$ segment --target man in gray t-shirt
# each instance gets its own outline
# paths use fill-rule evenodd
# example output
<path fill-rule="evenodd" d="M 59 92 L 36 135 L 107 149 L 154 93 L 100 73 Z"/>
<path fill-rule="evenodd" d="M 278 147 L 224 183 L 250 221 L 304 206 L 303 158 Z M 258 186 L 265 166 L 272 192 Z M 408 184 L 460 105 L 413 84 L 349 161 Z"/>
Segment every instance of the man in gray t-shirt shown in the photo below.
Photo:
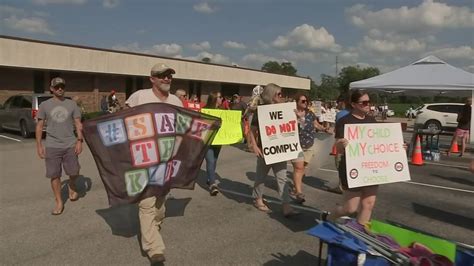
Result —
<path fill-rule="evenodd" d="M 50 178 L 53 192 L 55 196 L 56 205 L 52 212 L 53 215 L 58 215 L 62 213 L 64 208 L 63 202 L 61 196 L 61 183 L 60 179 L 62 174 L 61 167 L 63 167 L 66 173 L 70 178 L 68 185 L 69 187 L 69 199 L 73 201 L 77 200 L 79 196 L 76 190 L 75 180 L 79 174 L 80 166 L 78 160 L 78 156 L 82 151 L 82 147 L 83 139 L 82 135 L 81 112 L 75 101 L 64 98 L 65 84 L 64 78 L 52 78 L 50 90 L 54 97 L 40 104 L 38 114 L 38 120 L 36 130 L 37 153 L 41 159 L 45 159 L 46 167 L 46 177 Z M 46 139 L 44 145 L 42 143 L 42 130 L 46 120 Z M 76 128 L 77 138 L 74 130 Z"/>

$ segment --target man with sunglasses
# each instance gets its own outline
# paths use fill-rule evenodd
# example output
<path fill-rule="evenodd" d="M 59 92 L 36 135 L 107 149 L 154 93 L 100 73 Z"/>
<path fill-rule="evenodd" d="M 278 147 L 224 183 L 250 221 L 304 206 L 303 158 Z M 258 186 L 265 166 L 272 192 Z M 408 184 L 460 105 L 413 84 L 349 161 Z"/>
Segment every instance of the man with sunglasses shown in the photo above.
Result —
<path fill-rule="evenodd" d="M 163 264 L 165 260 L 164 253 L 165 246 L 161 235 L 159 231 L 165 215 L 165 206 L 166 196 L 154 196 L 141 200 L 138 205 L 139 207 L 139 216 L 140 224 L 142 249 L 146 252 L 153 266 Z M 170 89 L 173 76 L 175 70 L 164 64 L 158 63 L 152 67 L 150 74 L 150 80 L 152 84 L 152 88 L 137 91 L 130 96 L 126 101 L 126 106 L 133 107 L 143 104 L 150 103 L 166 103 L 181 107 L 184 105 L 178 97 L 170 93 Z"/>
<path fill-rule="evenodd" d="M 45 159 L 46 169 L 46 177 L 50 178 L 51 185 L 55 198 L 55 207 L 51 214 L 56 215 L 63 214 L 64 206 L 61 196 L 61 181 L 60 179 L 62 174 L 61 167 L 63 167 L 67 175 L 69 175 L 69 199 L 72 201 L 78 200 L 79 196 L 76 190 L 75 181 L 79 174 L 80 166 L 78 160 L 78 156 L 82 151 L 83 136 L 82 133 L 81 112 L 75 101 L 64 97 L 66 83 L 64 79 L 57 77 L 51 80 L 50 90 L 54 97 L 47 100 L 40 104 L 38 114 L 38 119 L 35 131 L 36 135 L 37 151 L 38 155 L 41 159 Z M 46 122 L 46 139 L 43 146 L 42 139 L 42 132 L 45 120 Z M 76 137 L 74 129 L 76 129 Z"/>

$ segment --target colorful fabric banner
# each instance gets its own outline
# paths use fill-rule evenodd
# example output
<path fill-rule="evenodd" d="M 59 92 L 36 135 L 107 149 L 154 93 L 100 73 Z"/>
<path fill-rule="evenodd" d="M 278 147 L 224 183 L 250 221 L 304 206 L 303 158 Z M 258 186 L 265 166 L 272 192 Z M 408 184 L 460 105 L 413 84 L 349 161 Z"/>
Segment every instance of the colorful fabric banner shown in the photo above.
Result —
<path fill-rule="evenodd" d="M 349 188 L 351 188 L 397 182 L 410 180 L 410 174 L 408 166 L 406 152 L 403 146 L 403 137 L 400 123 L 374 123 L 370 124 L 345 124 L 345 137 L 349 143 L 345 149 L 348 183 Z"/>
<path fill-rule="evenodd" d="M 171 188 L 178 188 L 193 189 L 204 157 L 220 126 L 221 122 L 219 118 L 163 103 L 149 103 L 93 119 L 85 121 L 83 125 L 85 139 L 95 160 L 102 180 L 106 189 L 110 205 L 132 203 L 151 196 L 159 196 L 166 195 Z"/>
<path fill-rule="evenodd" d="M 259 129 L 262 145 L 262 150 L 265 162 L 267 165 L 288 160 L 296 159 L 302 151 L 299 140 L 298 124 L 295 112 L 296 106 L 295 102 L 265 105 L 260 105 L 257 110 L 259 125 Z"/>
<path fill-rule="evenodd" d="M 221 118 L 222 122 L 221 127 L 218 132 L 211 145 L 228 145 L 242 142 L 242 112 L 235 110 L 209 109 L 201 109 L 201 112 L 207 114 L 217 117 Z"/>

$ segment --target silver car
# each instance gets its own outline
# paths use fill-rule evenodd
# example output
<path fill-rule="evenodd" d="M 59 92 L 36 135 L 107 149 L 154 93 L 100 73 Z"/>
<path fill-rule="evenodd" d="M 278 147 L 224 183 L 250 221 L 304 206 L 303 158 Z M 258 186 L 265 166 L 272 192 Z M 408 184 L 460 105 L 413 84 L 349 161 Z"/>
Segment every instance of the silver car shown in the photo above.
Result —
<path fill-rule="evenodd" d="M 51 94 L 18 94 L 20 95 L 15 95 L 8 98 L 0 109 L 0 130 L 7 130 L 18 131 L 25 139 L 33 136 L 35 132 L 37 114 L 39 105 L 43 102 L 53 97 Z"/>

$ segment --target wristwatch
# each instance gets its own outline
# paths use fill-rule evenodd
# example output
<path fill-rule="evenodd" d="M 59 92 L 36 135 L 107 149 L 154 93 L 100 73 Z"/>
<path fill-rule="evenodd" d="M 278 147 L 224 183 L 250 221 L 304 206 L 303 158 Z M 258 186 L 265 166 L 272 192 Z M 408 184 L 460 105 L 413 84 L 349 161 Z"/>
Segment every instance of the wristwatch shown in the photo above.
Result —
<path fill-rule="evenodd" d="M 82 143 L 84 141 L 81 137 L 81 139 L 77 139 L 77 141 Z"/>

